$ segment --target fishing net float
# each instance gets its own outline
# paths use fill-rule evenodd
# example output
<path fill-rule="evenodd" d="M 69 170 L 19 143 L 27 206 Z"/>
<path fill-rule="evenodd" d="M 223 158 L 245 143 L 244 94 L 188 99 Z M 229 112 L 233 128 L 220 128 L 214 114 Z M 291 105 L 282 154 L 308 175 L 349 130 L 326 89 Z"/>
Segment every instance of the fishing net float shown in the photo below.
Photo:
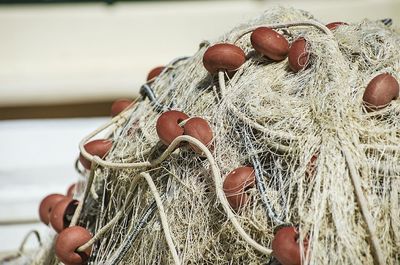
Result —
<path fill-rule="evenodd" d="M 203 42 L 195 55 L 178 59 L 149 73 L 148 79 L 141 89 L 142 98 L 136 101 L 122 101 L 112 108 L 112 120 L 84 138 L 80 144 L 80 158 L 75 167 L 86 177 L 85 183 L 78 184 L 73 197 L 65 200 L 62 195 L 52 195 L 41 202 L 41 220 L 60 231 L 57 236 L 54 232 L 33 259 L 36 264 L 118 264 L 397 264 L 400 257 L 399 185 L 400 181 L 400 103 L 399 99 L 400 39 L 399 31 L 391 27 L 389 19 L 348 24 L 339 21 L 324 26 L 307 12 L 289 8 L 273 8 L 260 17 L 233 29 L 214 42 Z M 52 208 L 58 209 L 52 218 Z"/>

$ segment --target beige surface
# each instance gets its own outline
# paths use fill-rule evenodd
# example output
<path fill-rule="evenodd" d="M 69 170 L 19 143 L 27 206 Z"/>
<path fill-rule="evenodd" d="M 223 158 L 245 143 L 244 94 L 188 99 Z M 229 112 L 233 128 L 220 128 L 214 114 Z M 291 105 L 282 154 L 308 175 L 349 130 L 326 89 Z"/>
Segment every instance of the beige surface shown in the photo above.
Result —
<path fill-rule="evenodd" d="M 9 7 L 1 6 L 0 14 L 0 106 L 32 103 L 98 100 L 135 95 L 148 72 L 152 67 L 166 63 L 176 56 L 191 55 L 197 50 L 198 44 L 201 40 L 214 38 L 238 23 L 246 20 L 277 4 L 294 6 L 308 10 L 326 22 L 339 20 L 350 21 L 357 21 L 365 17 L 376 19 L 390 17 L 400 21 L 400 0 L 391 0 L 317 1 L 313 0 L 297 1 L 243 1 L 200 1 L 122 3 L 111 6 L 97 4 L 13 6 Z"/>

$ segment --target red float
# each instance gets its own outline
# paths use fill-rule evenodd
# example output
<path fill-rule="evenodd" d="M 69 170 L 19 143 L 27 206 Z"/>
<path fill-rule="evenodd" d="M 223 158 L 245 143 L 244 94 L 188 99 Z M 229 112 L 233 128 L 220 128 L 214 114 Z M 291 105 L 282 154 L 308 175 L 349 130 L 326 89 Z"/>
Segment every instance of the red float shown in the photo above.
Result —
<path fill-rule="evenodd" d="M 344 25 L 348 25 L 348 23 L 342 22 L 332 22 L 326 25 L 326 27 L 332 31 L 336 29 L 338 27 Z"/>
<path fill-rule="evenodd" d="M 94 156 L 99 156 L 97 157 L 103 158 L 107 155 L 110 150 L 112 146 L 112 142 L 111 140 L 103 139 L 97 139 L 99 140 L 94 140 L 85 144 L 84 147 L 86 151 L 90 154 Z M 84 168 L 89 169 L 91 168 L 91 161 L 87 160 L 81 153 L 79 159 L 79 160 L 84 167 Z"/>
<path fill-rule="evenodd" d="M 147 81 L 150 81 L 156 78 L 165 68 L 164 66 L 160 66 L 153 68 L 149 73 L 148 72 Z"/>
<path fill-rule="evenodd" d="M 167 111 L 162 114 L 158 119 L 156 125 L 156 130 L 161 142 L 166 145 L 170 145 L 173 140 L 179 136 L 183 135 L 184 130 L 179 124 L 183 121 L 189 118 L 185 113 L 174 110 L 170 110 L 172 111 Z"/>
<path fill-rule="evenodd" d="M 203 64 L 207 71 L 212 74 L 216 73 L 220 71 L 234 72 L 245 62 L 246 58 L 244 53 L 242 49 L 232 44 L 216 44 L 216 45 L 209 47 L 206 51 L 203 57 Z"/>
<path fill-rule="evenodd" d="M 289 44 L 285 37 L 279 33 L 270 28 L 266 27 L 260 27 L 255 29 L 251 35 L 251 42 L 253 47 L 256 51 L 269 58 L 275 61 L 279 61 L 283 60 L 287 57 L 289 50 Z"/>
<path fill-rule="evenodd" d="M 65 198 L 65 196 L 61 194 L 51 194 L 47 196 L 41 201 L 39 208 L 39 215 L 40 219 L 44 224 L 48 225 L 50 220 L 50 215 L 55 205 L 60 201 Z"/>
<path fill-rule="evenodd" d="M 66 197 L 60 201 L 55 205 L 53 210 L 50 215 L 50 223 L 54 230 L 58 232 L 59 233 L 63 230 L 68 227 L 70 223 L 70 219 L 74 213 L 76 208 L 77 207 L 79 202 L 76 200 L 74 200 L 69 197 Z"/>
<path fill-rule="evenodd" d="M 89 258 L 91 251 L 91 247 L 82 252 L 78 252 L 77 249 L 81 246 L 88 242 L 92 237 L 91 233 L 86 229 L 82 227 L 78 226 L 74 226 L 65 229 L 57 236 L 55 244 L 55 252 L 58 259 L 66 265 L 82 265 L 86 264 Z"/>
<path fill-rule="evenodd" d="M 283 265 L 301 265 L 301 257 L 300 246 L 297 241 L 299 236 L 296 228 L 292 226 L 283 227 L 278 230 L 275 234 L 272 244 L 273 256 L 275 256 L 278 261 Z M 305 240 L 303 244 L 304 248 L 304 252 L 307 252 L 308 242 Z"/>
<path fill-rule="evenodd" d="M 128 99 L 119 99 L 115 101 L 114 101 L 111 107 L 111 116 L 114 117 L 116 116 L 127 108 L 131 105 L 133 101 Z"/>
<path fill-rule="evenodd" d="M 292 70 L 292 71 L 297 72 L 307 67 L 309 60 L 309 54 L 307 50 L 307 43 L 305 39 L 303 38 L 299 38 L 292 43 L 290 48 L 288 57 L 289 59 L 289 65 Z"/>
<path fill-rule="evenodd" d="M 231 207 L 235 210 L 237 210 L 244 206 L 249 200 L 249 196 L 246 191 L 250 188 L 254 187 L 255 183 L 255 176 L 253 167 L 239 167 L 234 170 L 228 174 L 224 181 L 223 185 L 223 189 L 229 203 Z"/>
<path fill-rule="evenodd" d="M 399 84 L 395 78 L 391 75 L 387 73 L 382 74 L 378 75 L 371 80 L 365 90 L 363 97 L 364 104 L 368 111 L 373 111 L 381 109 L 388 105 L 391 101 L 399 97 Z"/>
<path fill-rule="evenodd" d="M 205 120 L 199 117 L 195 117 L 190 119 L 185 123 L 184 128 L 184 134 L 195 138 L 201 142 L 208 147 L 211 147 L 211 143 L 213 139 L 213 132 L 208 122 Z M 191 144 L 190 143 L 191 148 L 196 152 L 199 154 L 203 154 L 203 152 L 195 146 Z"/>

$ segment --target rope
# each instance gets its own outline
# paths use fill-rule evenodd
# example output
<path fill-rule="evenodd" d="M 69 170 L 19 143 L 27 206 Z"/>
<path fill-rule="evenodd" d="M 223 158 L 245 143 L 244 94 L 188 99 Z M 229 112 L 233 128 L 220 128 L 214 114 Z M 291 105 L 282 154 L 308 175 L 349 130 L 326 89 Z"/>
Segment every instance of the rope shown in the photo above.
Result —
<path fill-rule="evenodd" d="M 27 242 L 31 235 L 35 235 L 36 238 L 39 244 L 39 246 L 42 246 L 41 238 L 39 232 L 36 230 L 30 230 L 25 236 L 17 252 L 22 254 L 24 252 L 24 248 Z"/>
<path fill-rule="evenodd" d="M 146 180 L 158 207 L 158 211 L 160 216 L 161 222 L 166 240 L 174 260 L 175 265 L 179 265 L 181 264 L 179 258 L 179 257 L 172 239 L 171 233 L 168 222 L 163 205 L 162 200 L 152 179 L 150 175 L 146 172 L 143 172 L 139 174 Z"/>
<path fill-rule="evenodd" d="M 118 212 L 117 213 L 105 226 L 104 226 L 87 242 L 83 245 L 78 248 L 77 247 L 77 252 L 82 252 L 88 248 L 90 247 L 106 233 L 119 219 L 122 215 L 122 210 Z"/>
<path fill-rule="evenodd" d="M 84 170 L 81 169 L 79 165 L 80 164 L 79 159 L 78 157 L 75 161 L 74 166 L 75 166 L 75 170 L 81 175 L 84 176 L 85 174 Z"/>
<path fill-rule="evenodd" d="M 256 25 L 245 29 L 239 32 L 239 34 L 237 38 L 236 36 L 234 43 L 235 43 L 241 38 L 245 35 L 252 32 L 259 27 L 263 27 L 262 26 L 274 29 L 286 28 L 300 26 L 311 26 L 315 27 L 320 30 L 327 35 L 331 37 L 333 37 L 333 35 L 331 31 L 324 25 L 316 21 L 309 20 L 309 21 L 288 22 L 288 23 L 269 24 L 265 25 Z"/>
<path fill-rule="evenodd" d="M 92 185 L 94 178 L 95 173 L 96 163 L 92 162 L 91 167 L 90 173 L 88 179 L 85 189 L 84 194 L 82 198 L 79 202 L 77 207 L 71 220 L 69 227 L 75 226 L 77 223 L 80 215 L 83 208 L 84 203 L 88 195 Z"/>
<path fill-rule="evenodd" d="M 125 122 L 128 115 L 132 114 L 132 113 L 134 109 L 129 107 L 135 103 L 131 103 L 126 109 L 116 116 L 114 117 L 108 122 L 98 128 L 91 133 L 84 137 L 79 144 L 79 149 L 82 156 L 89 160 L 93 162 L 93 156 L 86 151 L 84 147 L 85 144 L 92 138 L 104 130 L 113 125 L 116 125 Z"/>
<path fill-rule="evenodd" d="M 376 264 L 382 265 L 386 264 L 385 261 L 382 250 L 379 244 L 379 240 L 377 237 L 375 227 L 373 223 L 373 218 L 368 208 L 368 204 L 366 199 L 363 193 L 361 185 L 361 181 L 356 169 L 352 158 L 349 150 L 342 144 L 342 151 L 345 157 L 347 165 L 348 165 L 351 178 L 355 192 L 358 204 L 361 210 L 362 215 L 367 225 L 367 230 L 370 236 L 371 246 L 372 246 L 371 250 Z"/>

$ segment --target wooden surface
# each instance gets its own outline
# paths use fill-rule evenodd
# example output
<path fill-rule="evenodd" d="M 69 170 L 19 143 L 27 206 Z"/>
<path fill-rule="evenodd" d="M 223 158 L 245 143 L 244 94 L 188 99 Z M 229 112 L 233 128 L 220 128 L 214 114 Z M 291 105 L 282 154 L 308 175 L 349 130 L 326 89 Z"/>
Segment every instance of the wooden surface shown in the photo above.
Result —
<path fill-rule="evenodd" d="M 40 119 L 59 118 L 63 118 L 70 117 L 68 118 L 81 117 L 97 117 L 106 116 L 110 115 L 110 110 L 112 101 L 101 101 L 99 102 L 86 102 L 70 103 L 56 104 L 34 105 L 10 106 L 6 106 L 0 107 L 0 120 L 17 119 Z"/>

